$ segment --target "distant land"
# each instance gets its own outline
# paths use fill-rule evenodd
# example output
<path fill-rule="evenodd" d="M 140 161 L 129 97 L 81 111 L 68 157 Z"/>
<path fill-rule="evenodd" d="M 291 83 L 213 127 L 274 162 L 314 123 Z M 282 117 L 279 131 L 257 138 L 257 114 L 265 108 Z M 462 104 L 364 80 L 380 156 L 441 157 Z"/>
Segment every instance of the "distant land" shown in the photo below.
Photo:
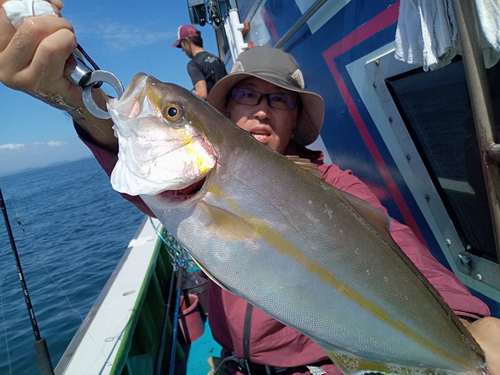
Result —
<path fill-rule="evenodd" d="M 43 166 L 26 168 L 15 171 L 11 171 L 2 173 L 0 173 L 0 177 L 5 177 L 15 175 L 32 171 L 56 166 L 63 165 L 74 162 L 87 159 L 93 159 L 93 156 L 87 156 L 79 158 L 76 159 L 51 163 Z"/>

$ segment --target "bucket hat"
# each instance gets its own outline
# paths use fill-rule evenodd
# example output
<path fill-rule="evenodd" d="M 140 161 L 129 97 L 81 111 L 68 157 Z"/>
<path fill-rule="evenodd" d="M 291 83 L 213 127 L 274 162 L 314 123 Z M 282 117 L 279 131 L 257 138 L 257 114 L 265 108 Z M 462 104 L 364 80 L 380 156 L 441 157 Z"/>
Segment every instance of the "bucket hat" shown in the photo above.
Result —
<path fill-rule="evenodd" d="M 201 35 L 200 31 L 199 31 L 192 25 L 183 25 L 178 28 L 178 32 L 177 39 L 171 46 L 172 47 L 180 47 L 180 44 L 182 40 L 192 37 Z"/>
<path fill-rule="evenodd" d="M 298 93 L 301 100 L 301 109 L 299 113 L 293 139 L 304 146 L 311 144 L 318 138 L 323 124 L 324 116 L 324 102 L 321 96 L 315 93 L 304 90 L 305 85 L 303 76 L 298 63 L 292 55 L 276 48 L 260 46 L 244 51 L 240 54 L 234 64 L 230 74 L 218 81 L 211 90 L 207 98 L 208 102 L 221 112 L 225 113 L 226 99 L 230 90 L 239 82 L 251 77 L 255 77 L 271 83 L 279 87 Z"/>

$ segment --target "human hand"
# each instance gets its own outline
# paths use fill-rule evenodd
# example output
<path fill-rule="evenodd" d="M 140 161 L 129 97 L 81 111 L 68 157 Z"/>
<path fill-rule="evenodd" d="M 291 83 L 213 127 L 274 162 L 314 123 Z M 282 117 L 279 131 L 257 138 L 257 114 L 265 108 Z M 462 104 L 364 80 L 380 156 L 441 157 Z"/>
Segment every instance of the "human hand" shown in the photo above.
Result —
<path fill-rule="evenodd" d="M 71 110 L 82 106 L 81 91 L 63 75 L 67 66 L 66 61 L 75 48 L 77 43 L 71 24 L 59 15 L 63 5 L 59 0 L 50 1 L 54 12 L 60 17 L 38 16 L 26 18 L 16 30 L 8 17 L 4 8 L 0 7 L 0 81 L 10 88 L 25 92 L 57 108 Z M 0 0 L 1 5 L 8 1 Z"/>
<path fill-rule="evenodd" d="M 484 351 L 486 358 L 486 363 L 492 375 L 500 375 L 500 319 L 492 317 L 487 317 L 475 321 L 468 325 L 467 328 L 472 335 L 476 340 Z"/>
<path fill-rule="evenodd" d="M 12 24 L 4 8 L 0 6 L 0 82 L 12 89 L 22 91 L 52 106 L 66 111 L 81 125 L 98 144 L 112 150 L 118 146 L 111 127 L 111 121 L 98 119 L 91 115 L 83 105 L 82 92 L 70 79 L 71 64 L 72 58 L 68 59 L 75 50 L 77 43 L 72 26 L 69 21 L 61 17 L 60 11 L 63 7 L 63 3 L 59 0 L 45 0 L 51 4 L 54 11 L 58 16 L 37 16 L 26 18 L 16 30 Z M 106 97 L 102 91 L 94 89 L 93 94 L 95 102 L 104 110 Z M 1 6 L 8 0 L 0 0 Z"/>

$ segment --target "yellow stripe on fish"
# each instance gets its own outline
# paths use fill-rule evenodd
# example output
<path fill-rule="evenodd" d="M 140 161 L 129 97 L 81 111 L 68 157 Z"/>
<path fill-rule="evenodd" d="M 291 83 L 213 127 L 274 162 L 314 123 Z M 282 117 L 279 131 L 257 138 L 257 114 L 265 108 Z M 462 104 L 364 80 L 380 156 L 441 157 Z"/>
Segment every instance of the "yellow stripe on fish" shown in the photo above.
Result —
<path fill-rule="evenodd" d="M 161 111 L 162 103 L 162 99 L 157 95 L 154 92 L 149 86 L 146 86 L 146 95 L 150 103 L 158 112 L 159 114 Z"/>
<path fill-rule="evenodd" d="M 394 319 L 385 311 L 372 302 L 368 301 L 361 295 L 348 285 L 340 281 L 329 271 L 323 267 L 317 261 L 313 259 L 278 232 L 270 228 L 266 222 L 256 217 L 244 209 L 219 186 L 210 183 L 207 189 L 219 199 L 226 201 L 233 212 L 254 227 L 258 235 L 281 254 L 285 255 L 293 259 L 303 266 L 307 271 L 316 275 L 324 282 L 334 287 L 338 292 L 356 303 L 382 321 L 434 353 L 465 368 L 473 370 L 471 366 L 460 358 L 452 355 L 408 327 L 402 322 Z"/>
<path fill-rule="evenodd" d="M 213 156 L 209 154 L 202 144 L 191 137 L 188 142 L 184 140 L 186 149 L 189 155 L 194 162 L 197 167 L 200 174 L 203 175 L 209 172 L 212 168 L 214 164 L 214 160 Z"/>

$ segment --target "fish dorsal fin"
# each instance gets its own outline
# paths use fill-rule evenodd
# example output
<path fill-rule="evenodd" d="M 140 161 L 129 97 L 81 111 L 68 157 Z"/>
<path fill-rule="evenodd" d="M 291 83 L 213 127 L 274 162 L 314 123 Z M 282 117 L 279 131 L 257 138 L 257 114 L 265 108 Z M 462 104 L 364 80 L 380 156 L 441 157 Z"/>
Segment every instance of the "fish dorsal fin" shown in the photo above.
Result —
<path fill-rule="evenodd" d="M 309 159 L 298 157 L 300 156 L 294 155 L 286 155 L 287 158 L 294 163 L 303 169 L 310 173 L 316 177 L 323 179 L 321 172 L 316 164 L 312 163 Z"/>
<path fill-rule="evenodd" d="M 193 260 L 204 273 L 215 283 L 220 287 L 230 293 L 232 293 L 229 288 L 220 281 L 212 274 L 198 261 L 193 257 L 192 258 Z"/>
<path fill-rule="evenodd" d="M 392 219 L 386 214 L 365 201 L 346 192 L 338 190 L 342 196 L 354 210 L 374 228 L 383 238 L 388 243 L 394 246 L 398 247 L 398 246 L 393 239 L 390 233 L 390 229 L 392 225 Z"/>

